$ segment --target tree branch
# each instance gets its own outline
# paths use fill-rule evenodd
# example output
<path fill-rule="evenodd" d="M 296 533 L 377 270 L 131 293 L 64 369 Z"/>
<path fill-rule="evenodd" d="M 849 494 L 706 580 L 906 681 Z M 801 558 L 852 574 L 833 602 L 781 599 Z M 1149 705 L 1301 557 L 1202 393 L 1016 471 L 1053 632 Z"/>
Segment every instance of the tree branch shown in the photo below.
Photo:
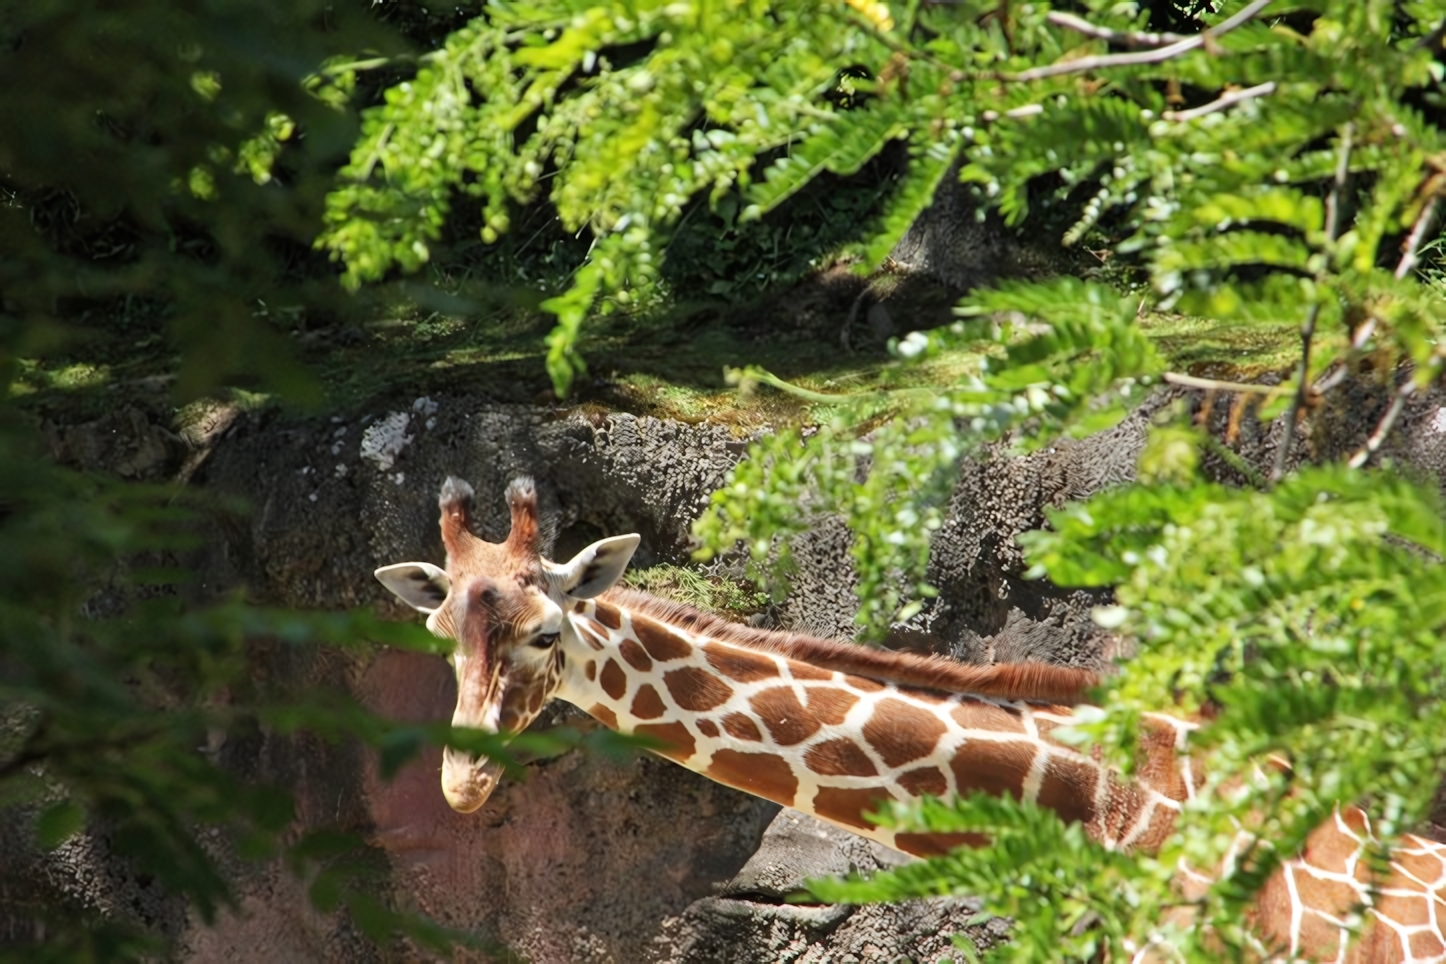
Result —
<path fill-rule="evenodd" d="M 1395 392 L 1391 402 L 1376 429 L 1366 442 L 1351 458 L 1347 464 L 1352 468 L 1359 468 L 1377 452 L 1404 408 L 1405 403 L 1416 390 L 1416 384 L 1413 377 L 1409 377 Z"/>
<path fill-rule="evenodd" d="M 1112 67 L 1157 63 L 1172 59 L 1202 46 L 1208 41 L 1239 27 L 1259 14 L 1273 0 L 1254 0 L 1241 11 L 1212 28 L 1157 49 L 1130 53 L 1085 57 L 1032 69 L 1016 74 L 998 74 L 999 79 L 1009 82 L 1027 82 L 1058 76 Z"/>
<path fill-rule="evenodd" d="M 1285 415 L 1284 430 L 1278 446 L 1270 478 L 1272 483 L 1279 482 L 1285 472 L 1287 462 L 1294 447 L 1294 438 L 1300 412 L 1304 408 L 1310 387 L 1308 382 L 1313 338 L 1321 310 L 1321 302 L 1318 297 L 1310 306 L 1301 328 L 1301 357 L 1294 400 Z M 1353 123 L 1347 122 L 1341 129 L 1339 155 L 1332 186 L 1326 201 L 1324 216 L 1327 247 L 1336 240 L 1340 224 L 1340 210 L 1345 198 L 1353 136 Z"/>
<path fill-rule="evenodd" d="M 984 123 L 993 123 L 1003 117 L 1011 119 L 1019 119 L 1043 113 L 1043 104 L 1029 104 L 1006 111 L 1002 114 L 993 110 L 987 110 L 980 115 L 981 119 Z"/>
<path fill-rule="evenodd" d="M 1278 391 L 1278 386 L 1217 380 L 1173 372 L 1167 372 L 1162 376 L 1166 382 L 1187 387 L 1215 391 L 1268 395 Z"/>
<path fill-rule="evenodd" d="M 1179 122 L 1189 121 L 1224 109 L 1246 100 L 1271 94 L 1276 90 L 1277 84 L 1272 81 L 1247 88 L 1226 93 L 1216 100 L 1201 106 L 1181 111 L 1166 111 L 1161 115 L 1165 120 Z"/>
<path fill-rule="evenodd" d="M 1414 269 L 1419 259 L 1419 249 L 1427 233 L 1433 224 L 1440 197 L 1433 197 L 1423 208 L 1405 242 L 1402 256 L 1394 273 L 1395 278 L 1403 279 Z"/>
<path fill-rule="evenodd" d="M 1154 48 L 1176 43 L 1189 38 L 1184 35 L 1169 33 L 1129 32 L 1117 31 L 1090 23 L 1075 15 L 1054 11 L 1047 14 L 1046 19 L 1051 24 L 1112 43 L 1135 48 L 1145 47 Z"/>

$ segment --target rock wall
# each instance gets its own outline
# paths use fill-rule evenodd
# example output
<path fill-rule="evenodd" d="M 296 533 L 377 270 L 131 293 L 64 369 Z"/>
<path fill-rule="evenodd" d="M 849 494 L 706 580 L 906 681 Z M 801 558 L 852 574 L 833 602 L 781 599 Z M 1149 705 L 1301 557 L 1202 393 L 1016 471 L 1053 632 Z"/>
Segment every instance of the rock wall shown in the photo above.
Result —
<path fill-rule="evenodd" d="M 365 834 L 385 868 L 393 900 L 476 934 L 495 948 L 459 956 L 500 960 L 515 952 L 534 962 L 937 960 L 950 954 L 949 933 L 965 933 L 981 948 L 1001 939 L 1005 926 L 979 917 L 971 900 L 922 901 L 891 907 L 841 908 L 788 905 L 782 899 L 809 876 L 882 866 L 897 858 L 885 850 L 649 757 L 622 765 L 577 753 L 533 765 L 526 781 L 506 783 L 477 815 L 455 815 L 441 799 L 434 752 L 387 782 L 360 750 L 255 732 L 235 735 L 216 751 L 236 772 L 279 779 L 295 788 L 302 826 L 336 825 Z M 499 540 L 508 526 L 501 491 L 519 473 L 537 478 L 554 556 L 562 557 L 605 534 L 642 533 L 636 565 L 685 561 L 689 524 L 747 443 L 723 427 L 495 404 L 459 396 L 379 401 L 371 414 L 299 421 L 273 413 L 218 412 L 189 434 L 172 435 L 160 414 L 127 407 L 91 424 L 47 427 L 58 458 L 85 467 L 120 465 L 134 478 L 188 477 L 205 491 L 249 502 L 250 512 L 217 513 L 194 559 L 200 595 L 243 586 L 258 600 L 310 609 L 377 605 L 408 619 L 370 575 L 381 563 L 440 559 L 435 494 L 447 473 L 468 478 L 478 490 L 482 535 Z M 1106 597 L 1023 580 L 1016 534 L 1042 523 L 1044 509 L 1130 478 L 1150 420 L 1160 408 L 1183 398 L 1224 438 L 1228 405 L 1163 390 L 1110 432 L 1017 458 L 997 444 L 966 462 L 930 563 L 939 603 L 897 632 L 899 640 L 982 662 L 1035 657 L 1088 666 L 1110 657 L 1110 640 L 1089 622 L 1089 608 Z M 8 905 L 73 880 L 73 900 L 136 915 L 175 937 L 190 960 L 411 960 L 428 956 L 407 945 L 376 949 L 362 939 L 345 915 L 312 911 L 303 886 L 278 866 L 239 868 L 242 909 L 207 928 L 132 878 L 108 855 L 103 832 L 79 837 L 48 861 L 14 856 L 22 849 L 10 826 L 0 901 Z M 370 706 L 404 719 L 445 719 L 451 714 L 455 684 L 441 659 L 388 651 L 366 660 L 330 655 L 301 659 L 278 648 L 272 670 L 348 687 Z M 843 528 L 825 526 L 798 541 L 799 579 L 778 615 L 785 624 L 841 634 L 852 632 L 852 581 Z M 1363 382 L 1334 397 L 1298 434 L 1303 454 L 1333 457 L 1372 426 L 1391 386 Z M 1441 478 L 1446 456 L 1446 408 L 1434 393 L 1412 400 L 1388 454 Z M 1255 466 L 1269 466 L 1281 430 L 1245 419 L 1232 444 Z M 559 704 L 537 724 L 582 723 L 581 715 Z M 23 941 L 24 931 L 0 913 L 0 936 Z"/>

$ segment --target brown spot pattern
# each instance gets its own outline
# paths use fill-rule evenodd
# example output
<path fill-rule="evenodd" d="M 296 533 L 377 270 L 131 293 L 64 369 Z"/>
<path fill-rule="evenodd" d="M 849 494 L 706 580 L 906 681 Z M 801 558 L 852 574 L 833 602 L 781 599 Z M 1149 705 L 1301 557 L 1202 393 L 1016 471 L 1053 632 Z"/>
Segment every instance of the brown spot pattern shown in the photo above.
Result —
<path fill-rule="evenodd" d="M 1294 876 L 1297 891 L 1304 906 L 1325 911 L 1339 917 L 1345 917 L 1360 901 L 1360 896 L 1354 888 L 1344 882 L 1317 878 L 1308 872 L 1287 866 L 1281 870 Z"/>
<path fill-rule="evenodd" d="M 787 746 L 802 742 L 814 734 L 820 725 L 811 715 L 807 713 L 790 686 L 780 686 L 763 690 L 750 699 L 750 705 L 767 728 L 774 741 L 780 745 Z"/>
<path fill-rule="evenodd" d="M 587 712 L 596 719 L 611 729 L 618 730 L 618 722 L 616 716 L 611 709 L 601 704 L 594 704 Z"/>
<path fill-rule="evenodd" d="M 696 745 L 695 740 L 684 724 L 679 721 L 661 724 L 641 724 L 635 727 L 633 732 L 638 735 L 650 737 L 661 741 L 666 746 L 653 751 L 681 763 L 693 756 Z"/>
<path fill-rule="evenodd" d="M 1333 819 L 1312 832 L 1308 838 L 1303 853 L 1304 859 L 1316 868 L 1338 874 L 1344 874 L 1358 851 L 1360 844 L 1349 836 L 1340 832 Z M 1370 879 L 1367 861 L 1356 861 L 1356 878 L 1364 882 Z M 1355 807 L 1341 812 L 1342 819 L 1349 821 Z M 1356 832 L 1364 836 L 1365 827 L 1361 826 Z"/>
<path fill-rule="evenodd" d="M 1364 837 L 1369 831 L 1369 821 L 1364 811 L 1356 807 L 1349 807 L 1341 811 L 1340 815 L 1343 823 L 1349 830 L 1359 837 Z"/>
<path fill-rule="evenodd" d="M 863 677 L 849 675 L 845 677 L 845 683 L 858 690 L 866 692 L 877 692 L 882 690 L 886 687 L 883 683 Z"/>
<path fill-rule="evenodd" d="M 1039 805 L 1055 811 L 1066 822 L 1076 821 L 1088 823 L 1095 817 L 1094 795 L 1098 780 L 1102 776 L 1096 766 L 1083 760 L 1067 758 L 1052 754 L 1044 774 L 1036 800 Z"/>
<path fill-rule="evenodd" d="M 744 714 L 735 712 L 724 717 L 721 722 L 724 729 L 727 733 L 737 739 L 757 742 L 762 740 L 762 734 L 752 719 Z"/>
<path fill-rule="evenodd" d="M 1150 815 L 1144 831 L 1140 833 L 1133 845 L 1133 849 L 1144 852 L 1154 852 L 1161 846 L 1174 830 L 1176 812 L 1164 807 L 1156 806 Z"/>
<path fill-rule="evenodd" d="M 715 752 L 706 773 L 712 779 L 787 806 L 793 806 L 798 787 L 798 781 L 789 763 L 777 754 L 740 752 L 729 749 L 722 749 Z"/>
<path fill-rule="evenodd" d="M 591 682 L 595 680 L 597 671 L 596 662 L 593 660 L 589 660 L 585 665 L 584 670 L 584 674 L 587 680 Z"/>
<path fill-rule="evenodd" d="M 1188 791 L 1175 748 L 1176 733 L 1173 727 L 1160 721 L 1147 719 L 1143 720 L 1138 733 L 1137 768 L 1136 773 L 1140 782 L 1173 800 L 1182 801 L 1187 798 Z"/>
<path fill-rule="evenodd" d="M 964 698 L 950 708 L 950 715 L 959 726 L 967 730 L 983 730 L 997 732 L 1024 733 L 1024 725 L 1017 712 L 977 700 Z"/>
<path fill-rule="evenodd" d="M 944 856 L 952 850 L 962 847 L 981 848 L 989 845 L 989 838 L 983 834 L 969 832 L 951 833 L 930 833 L 900 832 L 895 835 L 895 847 L 907 853 L 922 857 Z"/>
<path fill-rule="evenodd" d="M 683 709 L 695 712 L 704 712 L 712 709 L 727 701 L 732 694 L 732 688 L 706 671 L 695 667 L 684 667 L 665 673 L 663 680 L 675 703 Z"/>
<path fill-rule="evenodd" d="M 714 643 L 704 648 L 703 653 L 709 664 L 721 674 L 739 682 L 750 682 L 778 677 L 780 672 L 774 660 L 762 655 Z"/>
<path fill-rule="evenodd" d="M 982 791 L 995 796 L 1009 795 L 1020 799 L 1023 783 L 1032 763 L 1037 748 L 1022 742 L 966 741 L 949 761 L 957 789 L 961 796 L 974 791 Z"/>
<path fill-rule="evenodd" d="M 536 699 L 540 703 L 540 693 L 529 691 L 534 680 L 524 679 L 514 684 L 505 691 L 498 718 L 498 729 L 504 732 L 520 732 L 531 720 L 530 701 Z"/>
<path fill-rule="evenodd" d="M 622 623 L 620 610 L 608 604 L 600 603 L 595 606 L 594 617 L 602 624 L 613 630 L 620 630 Z"/>
<path fill-rule="evenodd" d="M 1414 893 L 1408 896 L 1403 893 L 1389 893 L 1381 898 L 1375 907 L 1381 915 L 1409 928 L 1417 928 L 1432 923 L 1432 899 L 1422 893 Z"/>
<path fill-rule="evenodd" d="M 605 633 L 600 632 L 594 623 L 583 622 L 578 625 L 580 629 L 580 637 L 595 651 L 601 651 L 604 647 Z"/>
<path fill-rule="evenodd" d="M 932 713 L 898 699 L 884 698 L 877 703 L 873 713 L 862 729 L 864 737 L 889 767 L 895 767 L 931 754 L 947 729 L 946 725 Z"/>
<path fill-rule="evenodd" d="M 862 829 L 873 829 L 875 825 L 864 818 L 864 813 L 876 810 L 881 802 L 896 799 L 887 788 L 879 786 L 864 788 L 847 788 L 823 787 L 818 790 L 813 801 L 814 812 L 819 816 L 835 822 Z"/>
<path fill-rule="evenodd" d="M 796 680 L 807 681 L 831 681 L 834 675 L 832 671 L 813 666 L 799 661 L 790 660 L 788 664 L 791 676 Z"/>
<path fill-rule="evenodd" d="M 708 737 L 715 738 L 720 734 L 717 725 L 711 720 L 703 718 L 695 720 L 695 725 L 699 731 Z"/>
<path fill-rule="evenodd" d="M 599 682 L 604 692 L 611 698 L 615 700 L 621 699 L 626 691 L 627 684 L 626 675 L 620 666 L 612 659 L 608 659 L 599 675 Z"/>
<path fill-rule="evenodd" d="M 929 795 L 940 796 L 947 792 L 948 787 L 946 775 L 936 767 L 921 767 L 903 773 L 897 779 L 898 784 L 913 796 Z"/>
<path fill-rule="evenodd" d="M 844 776 L 876 776 L 878 772 L 872 761 L 851 739 L 839 738 L 812 745 L 805 754 L 804 762 L 809 769 L 818 774 Z"/>
<path fill-rule="evenodd" d="M 1413 956 L 1419 960 L 1428 960 L 1446 954 L 1446 945 L 1435 935 L 1427 931 L 1421 931 L 1412 935 L 1410 939 L 1410 949 Z"/>
<path fill-rule="evenodd" d="M 856 695 L 839 689 L 820 687 L 811 687 L 806 689 L 806 702 L 808 710 L 821 725 L 837 725 L 842 724 L 849 710 L 858 703 L 860 698 Z"/>
<path fill-rule="evenodd" d="M 587 605 L 585 601 L 579 600 L 574 603 L 573 607 L 573 611 L 580 614 L 585 612 Z"/>
<path fill-rule="evenodd" d="M 1405 871 L 1419 880 L 1431 883 L 1442 881 L 1446 868 L 1438 857 L 1430 853 L 1412 854 L 1399 850 L 1392 853 L 1392 860 Z M 1446 892 L 1441 896 L 1446 900 Z M 1318 862 L 1312 859 L 1313 864 Z"/>
<path fill-rule="evenodd" d="M 633 634 L 653 659 L 662 662 L 684 658 L 692 653 L 692 645 L 675 635 L 661 624 L 645 618 L 639 617 L 633 621 Z"/>
<path fill-rule="evenodd" d="M 644 684 L 638 691 L 633 701 L 630 711 L 633 716 L 639 719 L 654 719 L 663 715 L 666 709 L 661 698 L 653 686 Z"/>
<path fill-rule="evenodd" d="M 649 672 L 652 667 L 652 662 L 641 646 L 631 639 L 625 639 L 619 645 L 618 650 L 623 659 L 640 672 Z"/>

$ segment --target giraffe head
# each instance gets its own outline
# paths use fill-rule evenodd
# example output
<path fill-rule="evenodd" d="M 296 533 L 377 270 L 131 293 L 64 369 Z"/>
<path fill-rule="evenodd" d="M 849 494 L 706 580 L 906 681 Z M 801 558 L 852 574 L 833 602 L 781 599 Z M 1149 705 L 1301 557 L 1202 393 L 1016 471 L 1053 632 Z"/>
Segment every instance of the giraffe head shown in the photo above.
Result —
<path fill-rule="evenodd" d="M 536 489 L 531 479 L 517 479 L 506 490 L 512 529 L 503 544 L 493 544 L 473 535 L 473 490 L 467 483 L 449 476 L 439 494 L 441 532 L 447 555 L 445 570 L 425 562 L 390 565 L 376 570 L 377 578 L 407 604 L 427 614 L 427 627 L 435 634 L 456 642 L 450 660 L 456 673 L 459 694 L 452 725 L 513 734 L 526 729 L 557 689 L 566 659 L 563 636 L 575 633 L 563 612 L 571 600 L 591 598 L 610 588 L 620 577 L 640 541 L 636 534 L 603 539 L 582 550 L 570 562 L 559 564 L 541 557 Z M 442 787 L 450 806 L 463 813 L 481 808 L 495 786 L 502 769 L 495 761 L 446 747 L 443 754 Z"/>

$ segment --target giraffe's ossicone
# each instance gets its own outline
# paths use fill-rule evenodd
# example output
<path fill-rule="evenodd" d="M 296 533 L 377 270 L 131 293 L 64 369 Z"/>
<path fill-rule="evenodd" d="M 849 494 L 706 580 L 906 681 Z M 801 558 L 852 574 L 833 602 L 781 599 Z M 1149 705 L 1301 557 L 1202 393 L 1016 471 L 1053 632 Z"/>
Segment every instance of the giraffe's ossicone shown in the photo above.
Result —
<path fill-rule="evenodd" d="M 1201 782 L 1185 750 L 1192 723 L 1160 714 L 1146 715 L 1134 775 L 1130 780 L 1051 737 L 1098 679 L 1087 671 L 1032 663 L 981 667 L 733 624 L 695 609 L 616 586 L 640 541 L 636 534 L 599 540 L 562 564 L 541 557 L 536 487 L 524 478 L 507 488 L 512 530 L 500 545 L 473 534 L 471 486 L 450 477 L 440 490 L 441 532 L 447 555 L 445 570 L 424 562 L 386 566 L 375 573 L 387 587 L 426 616 L 429 630 L 456 642 L 451 658 L 459 686 L 453 725 L 506 734 L 522 732 L 553 697 L 570 701 L 613 729 L 654 738 L 660 754 L 719 782 L 789 806 L 908 853 L 933 856 L 960 845 L 987 844 L 981 835 L 894 832 L 865 818 L 883 802 L 926 795 L 1005 794 L 1050 807 L 1110 847 L 1153 849 L 1162 843 Z M 1388 961 L 1446 960 L 1446 846 L 1408 835 L 1394 852 L 1390 874 L 1381 877 L 1363 857 L 1372 838 L 1364 812 L 1345 806 L 1333 824 L 1318 830 L 1300 856 L 1284 863 L 1262 892 L 1255 917 L 1261 959 Z M 501 772 L 495 763 L 448 747 L 443 756 L 442 789 L 452 808 L 469 813 L 485 804 Z M 1186 897 L 1209 879 L 1182 867 L 1181 888 Z M 1356 919 L 1367 921 L 1362 938 L 1352 941 Z"/>

